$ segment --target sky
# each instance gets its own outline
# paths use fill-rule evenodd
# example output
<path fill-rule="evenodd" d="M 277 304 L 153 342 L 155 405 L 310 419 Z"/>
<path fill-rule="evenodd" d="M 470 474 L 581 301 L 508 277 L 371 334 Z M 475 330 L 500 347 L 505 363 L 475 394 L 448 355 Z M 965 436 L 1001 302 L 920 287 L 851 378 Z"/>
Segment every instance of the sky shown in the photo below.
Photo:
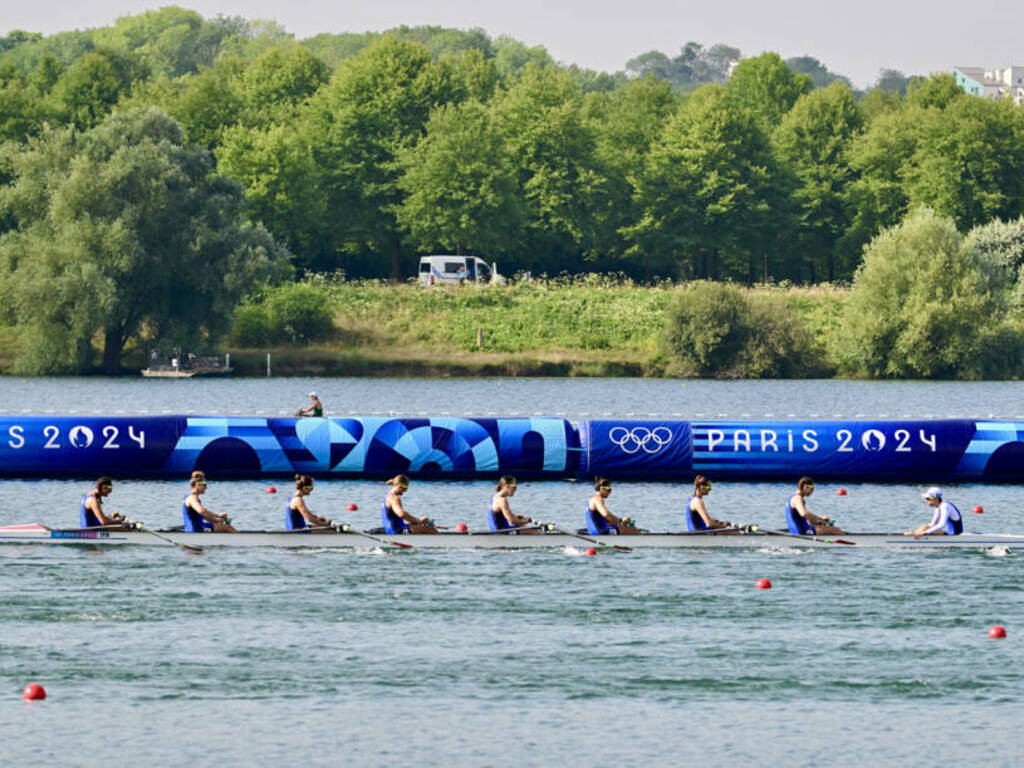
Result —
<path fill-rule="evenodd" d="M 446 0 L 438 4 L 423 0 L 239 0 L 192 0 L 148 2 L 137 0 L 0 0 L 0 36 L 17 29 L 46 34 L 111 25 L 118 17 L 173 4 L 192 9 L 209 18 L 219 15 L 276 20 L 298 39 L 321 33 L 380 31 L 400 25 L 434 25 L 464 29 L 480 27 L 491 36 L 508 35 L 528 45 L 543 45 L 556 60 L 592 69 L 617 72 L 635 55 L 656 49 L 673 57 L 690 39 L 707 46 L 720 42 L 740 49 L 745 56 L 774 50 L 784 57 L 812 55 L 834 72 L 848 76 L 858 88 L 874 83 L 881 68 L 898 69 L 907 74 L 926 74 L 959 66 L 1001 67 L 1024 63 L 1024 42 L 1015 26 L 996 14 L 970 12 L 962 3 L 951 0 L 866 0 L 838 5 L 822 0 L 739 0 L 692 2 L 681 0 Z"/>

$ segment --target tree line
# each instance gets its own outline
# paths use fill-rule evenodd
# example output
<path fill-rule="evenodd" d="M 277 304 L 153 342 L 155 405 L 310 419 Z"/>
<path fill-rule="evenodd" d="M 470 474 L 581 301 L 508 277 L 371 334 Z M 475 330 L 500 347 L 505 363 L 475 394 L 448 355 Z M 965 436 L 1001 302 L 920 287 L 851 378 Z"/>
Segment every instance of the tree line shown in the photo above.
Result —
<path fill-rule="evenodd" d="M 772 52 L 743 59 L 735 48 L 688 43 L 675 58 L 654 51 L 631 60 L 623 73 L 600 73 L 558 64 L 543 49 L 481 32 L 421 27 L 358 35 L 320 35 L 297 43 L 275 23 L 220 17 L 209 21 L 192 11 L 170 7 L 120 19 L 110 28 L 45 36 L 17 32 L 0 39 L 0 272 L 22 297 L 0 308 L 1 320 L 34 329 L 25 338 L 63 328 L 59 370 L 78 370 L 99 333 L 109 369 L 130 338 L 212 338 L 222 332 L 234 302 L 264 280 L 295 274 L 342 271 L 351 277 L 409 277 L 421 253 L 440 251 L 481 255 L 509 272 L 573 273 L 616 270 L 639 280 L 850 281 L 868 241 L 924 205 L 963 230 L 1023 213 L 1024 119 L 1011 102 L 981 100 L 964 94 L 949 75 L 911 78 L 883 69 L 877 86 L 863 95 L 811 56 L 786 61 Z M 191 298 L 186 315 L 159 297 L 162 291 Z M 58 296 L 44 323 L 36 309 L 43 295 Z"/>

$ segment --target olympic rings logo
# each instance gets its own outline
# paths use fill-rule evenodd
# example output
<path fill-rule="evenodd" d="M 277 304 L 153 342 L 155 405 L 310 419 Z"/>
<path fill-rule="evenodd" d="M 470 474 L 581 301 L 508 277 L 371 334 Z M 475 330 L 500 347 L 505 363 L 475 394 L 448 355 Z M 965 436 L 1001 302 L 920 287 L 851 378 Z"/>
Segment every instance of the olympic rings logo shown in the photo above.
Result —
<path fill-rule="evenodd" d="M 635 454 L 642 450 L 648 454 L 655 454 L 671 442 L 673 435 L 671 430 L 663 426 L 652 429 L 640 426 L 629 429 L 620 426 L 611 428 L 608 434 L 610 441 L 621 448 L 627 454 Z"/>

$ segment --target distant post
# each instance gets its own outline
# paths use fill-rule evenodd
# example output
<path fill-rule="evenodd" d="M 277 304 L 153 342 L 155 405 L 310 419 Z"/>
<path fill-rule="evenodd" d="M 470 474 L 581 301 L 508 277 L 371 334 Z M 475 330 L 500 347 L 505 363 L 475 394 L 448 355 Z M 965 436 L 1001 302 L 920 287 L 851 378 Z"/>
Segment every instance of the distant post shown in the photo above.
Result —
<path fill-rule="evenodd" d="M 271 354 L 272 353 L 268 352 L 266 358 L 266 376 L 269 377 L 271 376 Z"/>
<path fill-rule="evenodd" d="M 484 333 L 482 328 L 477 328 L 477 344 L 478 348 L 483 348 L 483 341 Z"/>

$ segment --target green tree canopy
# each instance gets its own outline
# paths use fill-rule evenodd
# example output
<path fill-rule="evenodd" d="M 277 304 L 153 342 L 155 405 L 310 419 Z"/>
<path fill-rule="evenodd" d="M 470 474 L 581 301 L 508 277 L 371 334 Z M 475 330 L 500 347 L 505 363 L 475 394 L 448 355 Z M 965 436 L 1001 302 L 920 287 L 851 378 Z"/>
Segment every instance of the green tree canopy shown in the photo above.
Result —
<path fill-rule="evenodd" d="M 794 105 L 801 95 L 812 90 L 812 80 L 808 75 L 792 71 L 777 53 L 770 52 L 741 60 L 734 68 L 728 82 L 728 89 L 733 98 L 759 120 L 763 130 L 771 131 Z"/>
<path fill-rule="evenodd" d="M 1019 344 L 1007 335 L 1004 323 L 1007 300 L 1003 272 L 970 248 L 965 248 L 953 221 L 923 208 L 912 213 L 904 222 L 879 234 L 868 246 L 844 312 L 840 341 L 841 356 L 849 372 L 872 377 L 977 379 L 987 376 L 1012 374 L 1019 363 Z"/>
<path fill-rule="evenodd" d="M 10 148 L 2 160 L 14 180 L 0 195 L 0 219 L 11 226 L 0 238 L 0 268 L 9 274 L 18 322 L 27 331 L 15 365 L 25 373 L 80 372 L 91 368 L 93 336 L 103 339 L 103 369 L 118 371 L 125 344 L 132 338 L 143 343 L 169 342 L 190 347 L 223 334 L 237 300 L 261 281 L 282 276 L 287 268 L 286 256 L 263 229 L 246 224 L 241 217 L 242 194 L 236 185 L 213 173 L 210 155 L 184 146 L 179 126 L 165 114 L 151 108 L 113 114 L 86 135 L 69 130 L 50 131 L 21 150 Z"/>

